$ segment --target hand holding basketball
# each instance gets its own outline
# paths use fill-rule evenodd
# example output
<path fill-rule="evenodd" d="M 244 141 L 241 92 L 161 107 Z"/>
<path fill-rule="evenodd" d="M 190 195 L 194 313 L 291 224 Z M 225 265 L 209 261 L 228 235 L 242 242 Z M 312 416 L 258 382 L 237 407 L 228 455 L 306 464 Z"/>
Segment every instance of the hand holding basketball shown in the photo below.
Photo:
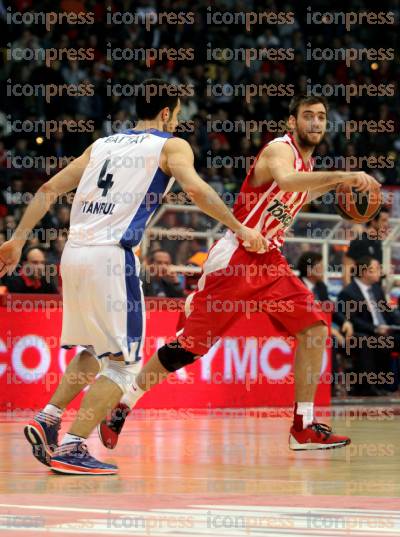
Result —
<path fill-rule="evenodd" d="M 348 181 L 346 181 L 346 184 L 352 186 L 360 192 L 364 192 L 369 191 L 375 189 L 380 189 L 380 183 L 373 177 L 363 172 L 352 172 Z"/>
<path fill-rule="evenodd" d="M 358 223 L 364 223 L 369 221 L 377 214 L 381 207 L 382 203 L 382 197 L 380 189 L 380 184 L 371 176 L 363 172 L 355 172 L 349 174 L 349 178 L 345 181 L 337 185 L 336 190 L 336 202 L 335 207 L 338 213 L 343 217 Z"/>

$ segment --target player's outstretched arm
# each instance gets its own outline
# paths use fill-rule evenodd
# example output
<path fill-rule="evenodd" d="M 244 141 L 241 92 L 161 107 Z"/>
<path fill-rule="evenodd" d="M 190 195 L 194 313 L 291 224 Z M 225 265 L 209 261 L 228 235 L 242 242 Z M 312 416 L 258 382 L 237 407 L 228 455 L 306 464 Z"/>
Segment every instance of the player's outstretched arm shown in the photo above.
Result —
<path fill-rule="evenodd" d="M 82 155 L 75 159 L 48 181 L 40 187 L 26 209 L 24 214 L 11 239 L 0 246 L 0 277 L 13 271 L 18 263 L 21 256 L 22 249 L 30 233 L 39 220 L 41 220 L 51 206 L 57 199 L 60 195 L 75 189 L 78 185 L 82 175 L 89 161 L 90 157 L 91 146 L 89 146 Z"/>
<path fill-rule="evenodd" d="M 230 210 L 223 202 L 218 195 L 197 173 L 194 168 L 194 157 L 193 152 L 190 146 L 185 140 L 177 138 L 172 138 L 166 142 L 163 152 L 164 154 L 164 171 L 175 178 L 183 189 L 189 196 L 192 200 L 203 212 L 221 222 L 235 233 L 246 244 L 246 248 L 250 251 L 262 251 L 266 249 L 266 242 L 262 235 L 254 229 L 249 228 L 243 225 L 235 218 Z"/>
<path fill-rule="evenodd" d="M 371 176 L 363 172 L 322 171 L 312 172 L 297 172 L 294 167 L 293 162 L 293 152 L 289 145 L 284 143 L 275 143 L 266 147 L 256 164 L 257 174 L 265 174 L 274 178 L 282 190 L 293 192 L 316 191 L 314 198 L 318 197 L 333 188 L 338 184 L 344 182 L 356 188 L 360 191 L 375 190 L 380 188 L 380 184 Z"/>

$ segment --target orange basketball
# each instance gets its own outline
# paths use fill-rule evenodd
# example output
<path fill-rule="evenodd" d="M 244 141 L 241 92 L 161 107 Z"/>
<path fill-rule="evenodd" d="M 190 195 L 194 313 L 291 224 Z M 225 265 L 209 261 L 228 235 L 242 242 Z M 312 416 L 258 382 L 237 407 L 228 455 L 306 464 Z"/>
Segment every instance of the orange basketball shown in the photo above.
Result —
<path fill-rule="evenodd" d="M 359 192 L 353 187 L 344 183 L 340 183 L 336 188 L 335 210 L 344 218 L 359 223 L 364 223 L 370 221 L 379 211 L 382 205 L 382 195 L 380 191 L 366 192 Z"/>

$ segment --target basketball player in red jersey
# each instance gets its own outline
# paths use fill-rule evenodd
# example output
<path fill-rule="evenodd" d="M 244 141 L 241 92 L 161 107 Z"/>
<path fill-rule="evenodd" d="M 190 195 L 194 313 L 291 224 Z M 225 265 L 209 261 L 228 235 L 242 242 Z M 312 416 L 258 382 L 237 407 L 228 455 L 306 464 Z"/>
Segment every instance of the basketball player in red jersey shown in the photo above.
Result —
<path fill-rule="evenodd" d="M 350 438 L 333 434 L 331 428 L 314 420 L 313 406 L 328 332 L 325 320 L 316 307 L 311 293 L 294 274 L 280 251 L 286 230 L 305 203 L 322 195 L 341 183 L 346 183 L 361 191 L 373 191 L 379 189 L 379 184 L 370 176 L 362 172 L 313 172 L 312 153 L 325 134 L 327 118 L 327 104 L 323 98 L 299 95 L 290 102 L 288 126 L 291 132 L 270 142 L 259 153 L 243 184 L 234 209 L 234 216 L 244 224 L 262 232 L 268 243 L 267 251 L 257 253 L 246 251 L 239 239 L 230 231 L 211 248 L 196 292 L 189 296 L 186 305 L 186 321 L 175 341 L 160 348 L 144 366 L 136 378 L 130 394 L 124 396 L 109 421 L 103 421 L 99 427 L 100 438 L 106 447 L 115 447 L 127 413 L 143 393 L 178 369 L 187 365 L 204 355 L 245 310 L 244 304 L 256 301 L 261 311 L 265 310 L 272 320 L 298 340 L 294 370 L 295 380 L 295 400 L 293 424 L 290 431 L 289 446 L 292 450 L 326 449 L 342 447 L 350 443 Z M 259 267 L 256 275 L 246 276 L 245 268 L 251 265 Z M 286 304 L 285 308 L 267 308 L 272 302 Z M 232 300 L 238 307 L 231 308 Z M 213 312 L 213 303 L 219 305 Z"/>

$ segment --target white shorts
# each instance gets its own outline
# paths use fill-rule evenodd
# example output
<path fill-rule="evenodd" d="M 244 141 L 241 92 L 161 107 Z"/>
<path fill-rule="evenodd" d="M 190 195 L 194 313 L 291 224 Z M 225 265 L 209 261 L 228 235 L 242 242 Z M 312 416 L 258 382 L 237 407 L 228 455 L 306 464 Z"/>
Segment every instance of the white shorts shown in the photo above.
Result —
<path fill-rule="evenodd" d="M 62 347 L 83 346 L 91 345 L 99 358 L 108 354 L 123 355 L 126 362 L 132 363 L 141 359 L 145 330 L 145 308 L 141 282 L 139 278 L 140 262 L 131 250 L 127 250 L 118 245 L 74 247 L 67 242 L 61 258 L 61 270 L 63 294 L 63 319 L 61 341 Z"/>

